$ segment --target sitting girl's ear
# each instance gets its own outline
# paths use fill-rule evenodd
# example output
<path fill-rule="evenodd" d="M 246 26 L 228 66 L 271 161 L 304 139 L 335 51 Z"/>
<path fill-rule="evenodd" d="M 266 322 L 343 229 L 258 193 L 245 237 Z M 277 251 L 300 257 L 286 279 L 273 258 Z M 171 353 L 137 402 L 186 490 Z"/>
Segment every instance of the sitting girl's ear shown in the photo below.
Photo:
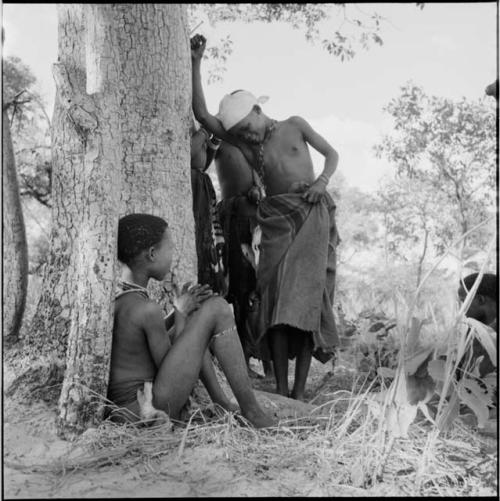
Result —
<path fill-rule="evenodd" d="M 152 246 L 147 249 L 147 251 L 146 256 L 149 261 L 154 261 L 156 256 L 156 250 L 154 246 Z"/>

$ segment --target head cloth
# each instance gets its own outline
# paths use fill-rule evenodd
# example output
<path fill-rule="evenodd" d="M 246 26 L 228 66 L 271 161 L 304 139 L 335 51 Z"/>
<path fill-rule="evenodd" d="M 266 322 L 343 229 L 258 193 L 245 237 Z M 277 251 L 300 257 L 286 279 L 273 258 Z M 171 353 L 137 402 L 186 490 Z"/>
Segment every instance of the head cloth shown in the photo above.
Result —
<path fill-rule="evenodd" d="M 262 96 L 257 98 L 250 92 L 244 90 L 241 90 L 225 95 L 221 101 L 219 107 L 219 111 L 216 116 L 221 122 L 225 130 L 227 131 L 248 115 L 252 110 L 255 105 L 259 105 L 265 103 L 269 98 L 266 96 Z"/>

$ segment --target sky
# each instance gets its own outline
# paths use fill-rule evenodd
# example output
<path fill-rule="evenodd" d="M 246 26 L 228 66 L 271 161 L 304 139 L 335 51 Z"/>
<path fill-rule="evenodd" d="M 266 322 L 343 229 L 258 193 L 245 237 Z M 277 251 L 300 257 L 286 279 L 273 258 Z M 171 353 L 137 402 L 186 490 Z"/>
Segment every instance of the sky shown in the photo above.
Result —
<path fill-rule="evenodd" d="M 391 132 L 391 120 L 382 110 L 399 92 L 400 87 L 409 81 L 421 86 L 429 94 L 454 98 L 484 99 L 494 107 L 494 99 L 484 96 L 484 88 L 497 78 L 497 2 L 471 3 L 426 3 L 422 11 L 413 3 L 350 4 L 349 11 L 354 17 L 375 11 L 386 19 L 382 24 L 383 46 L 374 45 L 367 51 L 360 49 L 352 60 L 342 62 L 319 47 L 307 42 L 302 32 L 280 23 L 224 23 L 214 28 L 205 23 L 196 31 L 205 35 L 210 43 L 228 34 L 233 38 L 233 52 L 227 62 L 227 70 L 221 83 L 205 85 L 205 94 L 209 110 L 215 114 L 220 100 L 225 94 L 237 89 L 246 89 L 258 96 L 267 95 L 270 99 L 262 108 L 269 117 L 281 120 L 297 114 L 301 116 L 337 150 L 340 158 L 338 168 L 349 185 L 368 191 L 375 191 L 381 178 L 393 170 L 385 160 L 374 158 L 373 147 L 383 135 Z M 57 16 L 55 4 L 3 4 L 2 23 L 5 29 L 3 56 L 16 55 L 31 68 L 39 82 L 39 88 L 51 113 L 55 91 L 51 68 L 57 57 Z M 323 166 L 322 157 L 313 151 L 315 170 L 318 174 Z M 334 18 L 324 27 L 333 31 L 339 27 L 339 18 Z M 207 73 L 202 66 L 205 83 Z"/>

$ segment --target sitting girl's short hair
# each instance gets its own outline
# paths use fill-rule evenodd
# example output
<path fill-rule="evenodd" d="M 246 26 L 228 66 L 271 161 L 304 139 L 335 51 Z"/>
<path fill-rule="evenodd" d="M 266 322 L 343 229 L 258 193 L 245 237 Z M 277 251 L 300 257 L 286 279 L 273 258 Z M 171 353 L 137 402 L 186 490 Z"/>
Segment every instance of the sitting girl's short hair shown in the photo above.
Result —
<path fill-rule="evenodd" d="M 144 250 L 160 242 L 168 225 L 164 219 L 153 215 L 136 213 L 127 215 L 123 217 L 119 220 L 118 231 L 118 259 L 123 263 L 128 264 Z"/>

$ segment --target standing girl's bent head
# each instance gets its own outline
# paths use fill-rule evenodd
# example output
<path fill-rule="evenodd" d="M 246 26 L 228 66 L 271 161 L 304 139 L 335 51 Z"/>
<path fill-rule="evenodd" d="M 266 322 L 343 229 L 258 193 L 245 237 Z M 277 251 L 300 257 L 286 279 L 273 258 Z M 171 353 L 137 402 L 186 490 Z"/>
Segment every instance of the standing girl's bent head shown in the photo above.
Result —
<path fill-rule="evenodd" d="M 119 220 L 118 235 L 118 259 L 132 269 L 140 269 L 147 272 L 148 276 L 161 281 L 169 271 L 172 263 L 173 245 L 167 222 L 159 217 L 147 214 L 131 214 L 123 217 Z"/>

